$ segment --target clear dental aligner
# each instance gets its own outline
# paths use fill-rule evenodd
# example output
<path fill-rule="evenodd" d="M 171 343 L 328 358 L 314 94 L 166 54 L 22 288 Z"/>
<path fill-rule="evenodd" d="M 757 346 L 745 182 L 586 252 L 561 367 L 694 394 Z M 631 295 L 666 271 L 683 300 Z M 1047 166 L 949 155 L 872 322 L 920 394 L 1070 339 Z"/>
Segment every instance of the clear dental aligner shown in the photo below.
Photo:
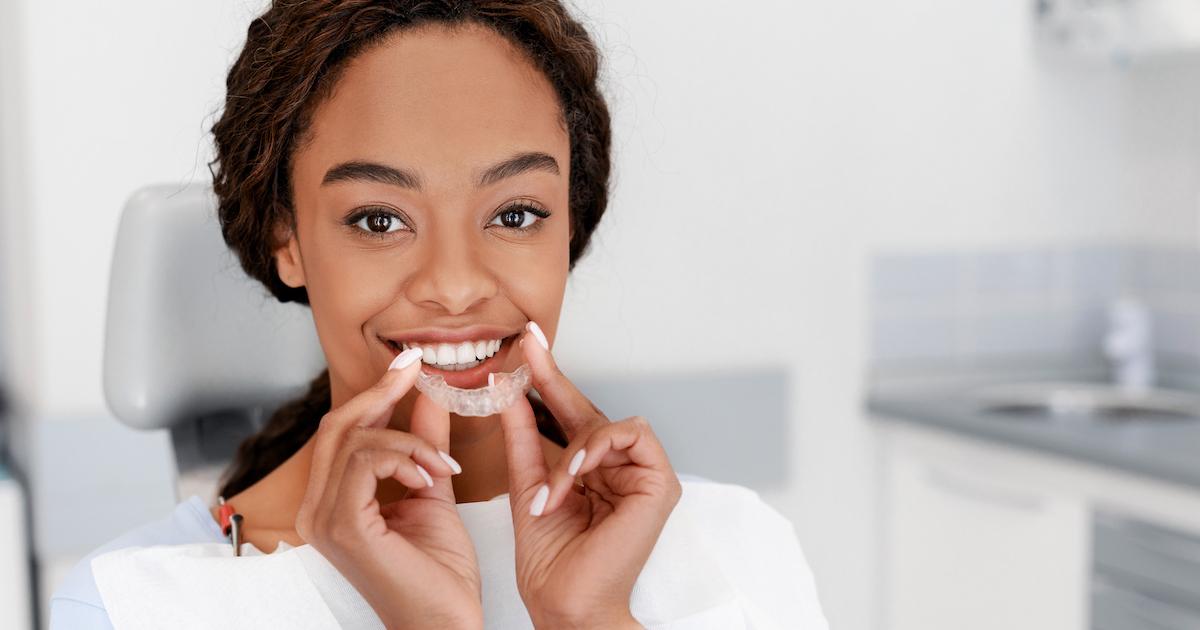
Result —
<path fill-rule="evenodd" d="M 427 395 L 436 403 L 450 412 L 462 416 L 490 416 L 498 413 L 512 404 L 520 397 L 525 395 L 532 386 L 530 369 L 527 364 L 523 364 L 511 373 L 494 373 L 489 375 L 489 386 L 473 389 L 465 389 L 452 386 L 446 383 L 443 376 L 421 371 L 416 382 L 417 389 Z"/>

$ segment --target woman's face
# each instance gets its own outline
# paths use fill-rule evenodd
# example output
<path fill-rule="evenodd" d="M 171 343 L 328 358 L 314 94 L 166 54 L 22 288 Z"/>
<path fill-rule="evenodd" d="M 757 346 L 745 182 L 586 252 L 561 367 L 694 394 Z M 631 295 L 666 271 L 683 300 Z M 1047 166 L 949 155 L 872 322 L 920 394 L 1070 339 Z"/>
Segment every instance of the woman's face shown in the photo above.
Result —
<path fill-rule="evenodd" d="M 330 370 L 333 406 L 338 406 L 377 381 L 400 350 L 396 343 L 414 342 L 435 349 L 448 341 L 456 354 L 462 341 L 504 340 L 497 355 L 473 369 L 440 371 L 427 363 L 423 369 L 444 375 L 451 385 L 470 388 L 486 385 L 487 372 L 510 372 L 521 364 L 520 354 L 511 345 L 529 319 L 536 321 L 553 341 L 568 273 L 570 232 L 568 212 L 569 141 L 555 92 L 549 81 L 506 40 L 486 27 L 472 25 L 454 30 L 438 25 L 402 32 L 351 60 L 329 98 L 316 109 L 309 138 L 296 147 L 292 175 L 297 230 L 275 254 L 280 276 L 290 286 L 306 286 L 316 327 Z M 411 409 L 414 389 L 398 409 Z"/>

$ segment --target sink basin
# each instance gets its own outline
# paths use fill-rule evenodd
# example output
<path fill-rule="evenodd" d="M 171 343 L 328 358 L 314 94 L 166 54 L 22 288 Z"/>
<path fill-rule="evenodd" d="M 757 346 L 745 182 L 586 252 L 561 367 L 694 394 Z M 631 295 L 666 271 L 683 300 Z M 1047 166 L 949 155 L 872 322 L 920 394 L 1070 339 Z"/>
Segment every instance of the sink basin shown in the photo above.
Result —
<path fill-rule="evenodd" d="M 971 396 L 982 412 L 1011 418 L 1028 418 L 1068 422 L 1154 422 L 1200 420 L 1200 395 L 1177 390 L 1160 389 L 1130 390 L 1107 384 L 1046 382 L 1042 383 L 1021 383 L 987 387 L 973 391 Z"/>

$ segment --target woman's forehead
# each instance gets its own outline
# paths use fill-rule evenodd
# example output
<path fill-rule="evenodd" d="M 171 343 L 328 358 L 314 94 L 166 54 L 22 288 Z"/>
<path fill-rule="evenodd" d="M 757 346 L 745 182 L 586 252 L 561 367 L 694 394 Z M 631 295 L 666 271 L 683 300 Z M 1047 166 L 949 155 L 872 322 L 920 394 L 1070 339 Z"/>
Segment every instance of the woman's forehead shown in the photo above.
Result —
<path fill-rule="evenodd" d="M 308 153 L 313 169 L 346 160 L 369 158 L 386 159 L 438 170 L 460 168 L 465 171 L 510 153 L 515 149 L 543 151 L 568 162 L 569 142 L 556 92 L 541 72 L 504 38 L 482 26 L 453 29 L 431 27 L 402 32 L 354 58 L 340 76 L 330 98 L 320 105 L 313 116 L 311 135 L 303 153 Z"/>

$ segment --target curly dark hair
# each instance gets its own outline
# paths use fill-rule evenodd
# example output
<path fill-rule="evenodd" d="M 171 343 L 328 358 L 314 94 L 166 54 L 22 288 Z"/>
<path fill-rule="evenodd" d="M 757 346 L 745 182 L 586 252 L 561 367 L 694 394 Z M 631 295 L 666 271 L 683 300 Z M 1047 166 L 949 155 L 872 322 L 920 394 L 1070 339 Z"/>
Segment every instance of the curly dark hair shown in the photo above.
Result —
<path fill-rule="evenodd" d="M 599 85 L 600 55 L 589 34 L 558 0 L 309 0 L 304 2 L 276 1 L 250 24 L 243 49 L 227 75 L 224 109 L 212 128 L 217 152 L 210 166 L 223 237 L 248 275 L 260 281 L 281 302 L 309 303 L 305 287 L 291 288 L 279 278 L 273 253 L 282 243 L 280 226 L 296 226 L 289 170 L 295 149 L 306 141 L 316 107 L 329 97 L 347 61 L 398 31 L 429 24 L 487 26 L 510 41 L 542 71 L 557 93 L 570 145 L 569 216 L 572 228 L 569 270 L 583 254 L 607 206 L 610 169 L 610 115 Z M 311 437 L 330 404 L 329 374 L 326 369 L 311 382 L 307 394 L 278 408 L 262 430 L 243 442 L 222 481 L 221 496 L 232 496 L 261 479 L 299 449 Z M 542 433 L 559 444 L 566 443 L 562 431 L 542 402 L 530 395 Z"/>

